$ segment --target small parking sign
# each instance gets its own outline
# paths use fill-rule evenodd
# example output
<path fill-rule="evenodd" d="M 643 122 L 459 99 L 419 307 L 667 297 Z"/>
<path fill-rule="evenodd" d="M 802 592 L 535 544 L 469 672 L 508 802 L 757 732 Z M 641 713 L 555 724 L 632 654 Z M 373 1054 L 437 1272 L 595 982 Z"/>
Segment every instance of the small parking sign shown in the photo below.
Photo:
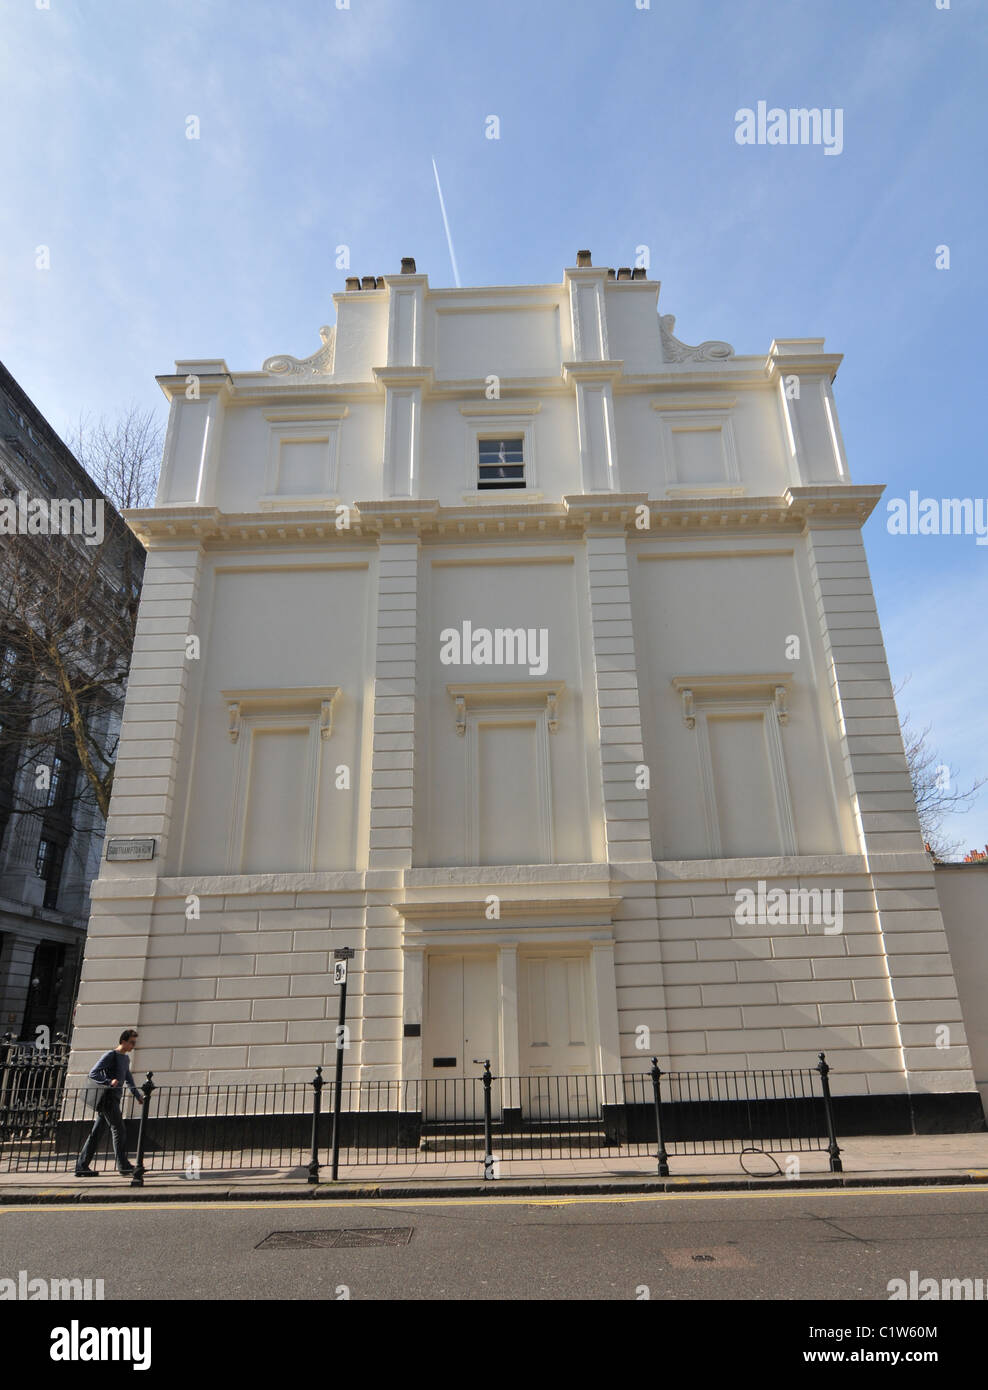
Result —
<path fill-rule="evenodd" d="M 339 960 L 334 963 L 334 984 L 341 984 L 345 983 L 347 979 L 347 960 Z"/>

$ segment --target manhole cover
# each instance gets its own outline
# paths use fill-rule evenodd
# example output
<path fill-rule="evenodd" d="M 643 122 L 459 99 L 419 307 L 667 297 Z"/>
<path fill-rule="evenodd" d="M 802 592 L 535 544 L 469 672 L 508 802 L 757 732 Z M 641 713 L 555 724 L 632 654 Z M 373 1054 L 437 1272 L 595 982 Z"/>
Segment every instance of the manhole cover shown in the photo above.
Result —
<path fill-rule="evenodd" d="M 414 1228 L 366 1228 L 362 1229 L 330 1229 L 303 1231 L 276 1231 L 260 1242 L 255 1248 L 260 1249 L 316 1248 L 349 1248 L 395 1246 L 407 1245 L 410 1241 Z"/>
<path fill-rule="evenodd" d="M 712 1247 L 703 1250 L 689 1249 L 667 1249 L 662 1252 L 673 1268 L 691 1268 L 697 1265 L 706 1265 L 715 1268 L 736 1268 L 750 1266 L 750 1261 L 734 1247 Z"/>

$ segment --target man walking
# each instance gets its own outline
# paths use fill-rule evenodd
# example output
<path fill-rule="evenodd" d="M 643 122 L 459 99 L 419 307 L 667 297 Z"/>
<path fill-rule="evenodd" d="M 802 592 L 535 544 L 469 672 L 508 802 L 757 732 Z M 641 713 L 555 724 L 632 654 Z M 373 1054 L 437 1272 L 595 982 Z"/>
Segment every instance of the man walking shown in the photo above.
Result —
<path fill-rule="evenodd" d="M 133 1081 L 128 1056 L 133 1050 L 138 1039 L 137 1030 L 127 1029 L 121 1033 L 118 1045 L 104 1054 L 89 1073 L 90 1079 L 101 1088 L 95 1101 L 96 1118 L 91 1132 L 78 1158 L 75 1173 L 76 1177 L 94 1177 L 100 1175 L 89 1166 L 98 1146 L 104 1123 L 110 1128 L 115 1160 L 119 1174 L 127 1174 L 134 1171 L 134 1166 L 128 1161 L 124 1126 L 120 1109 L 120 1100 L 123 1086 L 128 1087 L 138 1103 L 143 1104 L 144 1097 Z"/>

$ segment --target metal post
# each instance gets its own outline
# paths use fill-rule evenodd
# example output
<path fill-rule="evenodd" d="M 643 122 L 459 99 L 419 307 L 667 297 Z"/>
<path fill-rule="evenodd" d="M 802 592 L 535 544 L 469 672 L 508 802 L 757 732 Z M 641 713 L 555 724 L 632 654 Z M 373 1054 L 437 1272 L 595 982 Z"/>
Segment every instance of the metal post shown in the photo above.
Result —
<path fill-rule="evenodd" d="M 483 1063 L 484 1109 L 485 1151 L 484 1179 L 494 1179 L 494 1161 L 492 1139 L 492 1079 L 490 1059 L 486 1059 Z M 474 1060 L 479 1063 L 479 1059 Z"/>
<path fill-rule="evenodd" d="M 131 1186 L 140 1187 L 144 1186 L 144 1153 L 146 1130 L 146 1125 L 151 1096 L 156 1088 L 153 1081 L 153 1072 L 149 1071 L 145 1083 L 140 1088 L 145 1098 L 140 1110 L 136 1167 L 131 1182 Z"/>
<path fill-rule="evenodd" d="M 660 1082 L 662 1073 L 658 1065 L 657 1058 L 653 1056 L 651 1060 L 652 1065 L 651 1070 L 656 1129 L 658 1148 L 658 1176 L 669 1177 L 668 1156 L 665 1147 L 662 1132 Z"/>
<path fill-rule="evenodd" d="M 843 1171 L 842 1161 L 839 1156 L 841 1151 L 837 1141 L 832 1106 L 832 1101 L 829 1083 L 829 1076 L 830 1068 L 825 1059 L 825 1055 L 822 1051 L 819 1055 L 819 1061 L 816 1068 L 821 1076 L 823 1096 L 826 1120 L 829 1142 L 828 1147 L 830 1172 L 838 1173 Z"/>
<path fill-rule="evenodd" d="M 338 1020 L 332 1135 L 332 1161 L 331 1176 L 333 1181 L 338 1180 L 340 1136 L 340 1124 L 344 1052 L 347 982 L 344 974 L 340 992 L 339 1021 Z"/>
<path fill-rule="evenodd" d="M 318 1130 L 321 1111 L 321 1093 L 324 1083 L 322 1075 L 322 1067 L 318 1066 L 312 1083 L 314 1090 L 311 1143 L 311 1158 L 308 1168 L 308 1183 L 317 1184 L 319 1179 L 318 1142 Z"/>

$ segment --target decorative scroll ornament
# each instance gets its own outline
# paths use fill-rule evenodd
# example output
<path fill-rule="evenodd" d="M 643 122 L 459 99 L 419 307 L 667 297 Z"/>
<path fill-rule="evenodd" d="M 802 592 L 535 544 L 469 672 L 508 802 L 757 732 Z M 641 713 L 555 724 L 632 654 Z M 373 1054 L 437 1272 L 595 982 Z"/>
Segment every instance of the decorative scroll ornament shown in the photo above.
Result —
<path fill-rule="evenodd" d="M 335 326 L 323 326 L 319 330 L 323 345 L 318 351 L 305 359 L 299 359 L 287 354 L 270 357 L 263 362 L 263 370 L 275 375 L 296 377 L 305 376 L 331 375 L 333 371 L 335 340 Z"/>
<path fill-rule="evenodd" d="M 659 318 L 663 350 L 665 359 L 672 362 L 724 360 L 734 356 L 734 348 L 724 341 L 710 340 L 706 341 L 697 346 L 690 346 L 682 342 L 674 336 L 675 315 L 667 314 Z"/>

